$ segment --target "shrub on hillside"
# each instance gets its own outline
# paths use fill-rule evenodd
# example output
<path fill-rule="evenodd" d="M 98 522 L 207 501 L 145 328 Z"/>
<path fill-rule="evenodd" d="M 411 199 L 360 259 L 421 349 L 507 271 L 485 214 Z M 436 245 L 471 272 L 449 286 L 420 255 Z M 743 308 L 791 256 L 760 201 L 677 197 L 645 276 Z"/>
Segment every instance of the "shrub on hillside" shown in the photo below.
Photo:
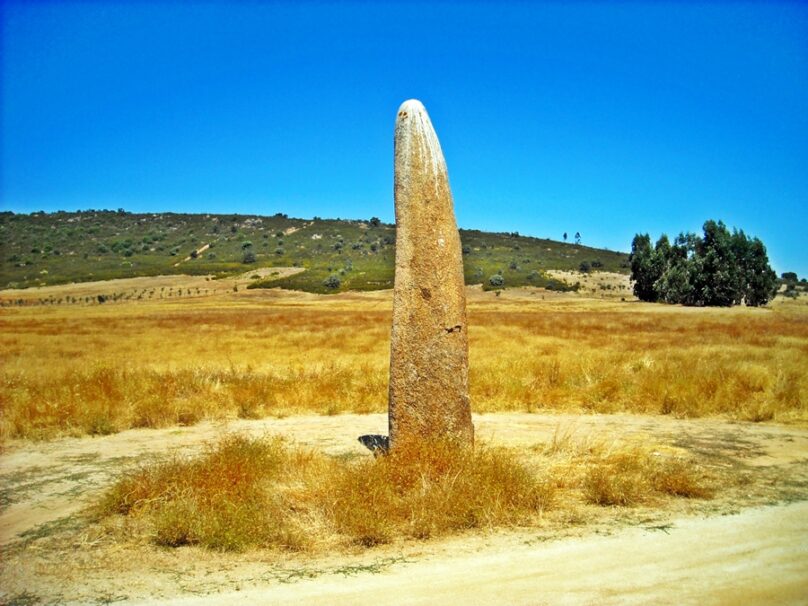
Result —
<path fill-rule="evenodd" d="M 341 284 L 340 278 L 336 275 L 332 275 L 325 279 L 323 283 L 326 288 L 333 289 L 338 289 Z"/>
<path fill-rule="evenodd" d="M 495 274 L 489 277 L 489 282 L 490 286 L 497 288 L 503 287 L 505 283 L 503 276 L 499 274 Z"/>

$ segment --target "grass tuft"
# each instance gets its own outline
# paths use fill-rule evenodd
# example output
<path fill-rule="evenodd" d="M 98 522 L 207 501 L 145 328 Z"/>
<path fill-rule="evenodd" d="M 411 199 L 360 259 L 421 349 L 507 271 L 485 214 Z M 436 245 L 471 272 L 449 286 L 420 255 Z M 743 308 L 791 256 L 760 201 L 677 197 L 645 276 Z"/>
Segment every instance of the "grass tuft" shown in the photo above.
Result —
<path fill-rule="evenodd" d="M 174 457 L 168 460 L 144 466 L 120 480 L 107 492 L 99 506 L 100 514 L 148 515 L 153 521 L 156 544 L 167 546 L 198 544 L 221 550 L 238 550 L 249 544 L 282 544 L 288 539 L 282 503 L 268 498 L 263 486 L 278 479 L 290 466 L 292 456 L 279 439 L 253 439 L 233 434 L 208 447 L 202 455 L 192 458 Z"/>
<path fill-rule="evenodd" d="M 606 506 L 629 506 L 648 502 L 661 495 L 666 495 L 691 498 L 710 498 L 712 492 L 704 473 L 695 462 L 676 458 L 635 445 L 626 445 L 618 443 L 604 450 L 589 467 L 584 478 L 584 488 L 587 499 L 590 503 Z"/>
<path fill-rule="evenodd" d="M 552 503 L 553 487 L 542 475 L 509 450 L 484 446 L 473 449 L 460 447 L 450 442 L 431 442 L 419 444 L 398 444 L 390 455 L 345 466 L 328 489 L 332 499 L 329 511 L 339 532 L 351 537 L 353 541 L 363 545 L 386 543 L 395 537 L 404 536 L 422 539 L 470 528 L 502 526 L 525 523 Z"/>

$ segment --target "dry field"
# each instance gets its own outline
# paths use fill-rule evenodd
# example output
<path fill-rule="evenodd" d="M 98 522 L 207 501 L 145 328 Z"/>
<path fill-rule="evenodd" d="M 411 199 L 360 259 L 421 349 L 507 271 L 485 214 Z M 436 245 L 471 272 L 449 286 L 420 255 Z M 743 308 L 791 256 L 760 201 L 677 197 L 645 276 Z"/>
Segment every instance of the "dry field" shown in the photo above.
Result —
<path fill-rule="evenodd" d="M 413 603 L 431 603 L 436 589 L 469 603 L 488 603 L 497 597 L 485 589 L 508 582 L 513 603 L 535 603 L 535 567 L 557 566 L 558 578 L 575 576 L 580 557 L 600 563 L 590 571 L 588 588 L 572 600 L 564 583 L 541 581 L 552 601 L 620 603 L 629 577 L 608 563 L 615 552 L 645 580 L 633 593 L 639 602 L 655 602 L 688 584 L 695 569 L 717 603 L 756 592 L 767 602 L 791 603 L 808 585 L 803 546 L 808 454 L 808 308 L 802 300 L 778 302 L 770 309 L 689 309 L 620 301 L 609 288 L 604 298 L 522 289 L 495 293 L 469 289 L 472 402 L 480 447 L 466 454 L 437 447 L 375 460 L 355 440 L 362 433 L 384 433 L 390 315 L 390 292 L 321 296 L 280 291 L 231 291 L 192 298 L 122 299 L 113 304 L 21 306 L 0 308 L 2 451 L 0 458 L 0 604 L 144 602 L 213 603 L 237 598 L 284 603 L 356 603 L 375 589 L 386 595 L 411 595 Z M 676 564 L 648 572 L 646 564 L 652 544 L 675 555 Z M 708 561 L 688 547 L 696 540 L 714 541 L 723 555 Z M 745 570 L 744 580 L 723 585 L 727 570 Z M 78 285 L 59 287 L 53 297 L 74 296 Z M 412 586 L 411 574 L 432 578 L 430 586 Z M 762 579 L 756 567 L 777 567 L 779 574 Z M 744 541 L 725 539 L 735 528 L 746 528 Z"/>
<path fill-rule="evenodd" d="M 44 438 L 60 435 L 107 434 L 128 428 L 194 424 L 203 419 L 255 418 L 301 414 L 369 413 L 385 411 L 391 308 L 389 292 L 321 296 L 280 291 L 242 291 L 197 298 L 129 301 L 100 305 L 51 305 L 0 309 L 0 401 L 2 406 L 1 437 Z M 802 300 L 778 303 L 770 309 L 695 309 L 598 299 L 533 290 L 506 291 L 499 296 L 472 288 L 470 292 L 470 385 L 474 412 L 533 411 L 632 412 L 689 417 L 717 416 L 750 421 L 805 422 L 808 416 L 808 308 Z"/>

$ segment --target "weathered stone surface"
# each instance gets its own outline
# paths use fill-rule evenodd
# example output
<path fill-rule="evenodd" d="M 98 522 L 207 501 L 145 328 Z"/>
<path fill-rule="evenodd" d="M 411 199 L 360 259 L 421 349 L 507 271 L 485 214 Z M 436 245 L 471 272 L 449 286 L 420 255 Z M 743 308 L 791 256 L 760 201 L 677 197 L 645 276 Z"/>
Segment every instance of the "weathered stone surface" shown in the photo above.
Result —
<path fill-rule="evenodd" d="M 389 427 L 391 448 L 400 440 L 449 438 L 468 443 L 474 441 L 468 391 L 468 346 L 465 291 L 461 245 L 455 218 L 446 165 L 439 142 L 424 106 L 418 100 L 408 100 L 399 108 L 395 129 L 395 209 L 397 230 L 389 395 Z"/>

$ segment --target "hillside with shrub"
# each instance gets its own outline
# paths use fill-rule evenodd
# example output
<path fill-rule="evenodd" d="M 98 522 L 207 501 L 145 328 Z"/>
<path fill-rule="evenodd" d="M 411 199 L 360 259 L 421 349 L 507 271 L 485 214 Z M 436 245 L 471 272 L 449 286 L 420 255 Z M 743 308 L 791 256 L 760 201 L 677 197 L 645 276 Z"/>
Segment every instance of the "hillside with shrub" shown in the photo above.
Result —
<path fill-rule="evenodd" d="M 392 288 L 395 252 L 395 227 L 373 218 L 368 220 L 300 219 L 278 214 L 271 216 L 226 214 L 130 213 L 123 211 L 89 210 L 76 212 L 17 214 L 9 212 L 0 213 L 0 288 L 21 288 L 77 282 L 173 274 L 229 276 L 264 267 L 301 267 L 306 271 L 278 280 L 256 281 L 249 288 L 280 287 L 318 293 Z M 461 230 L 466 283 L 491 288 L 531 285 L 561 290 L 575 287 L 547 276 L 546 270 L 596 270 L 629 273 L 627 254 L 511 233 L 491 233 L 473 230 Z"/>

